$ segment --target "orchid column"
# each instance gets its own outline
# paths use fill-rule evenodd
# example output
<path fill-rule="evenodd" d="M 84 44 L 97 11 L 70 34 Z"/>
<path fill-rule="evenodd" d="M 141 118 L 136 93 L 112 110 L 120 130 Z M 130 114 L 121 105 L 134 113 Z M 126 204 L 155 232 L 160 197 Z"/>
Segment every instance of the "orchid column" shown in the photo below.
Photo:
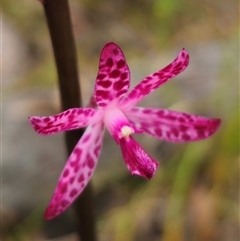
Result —
<path fill-rule="evenodd" d="M 57 69 L 59 85 L 62 110 L 65 110 L 73 107 L 77 107 L 81 106 L 81 99 L 79 82 L 78 77 L 78 73 L 76 51 L 72 30 L 68 2 L 67 0 L 46 0 L 42 1 L 44 8 L 52 43 Z M 76 213 L 79 219 L 79 228 L 77 230 L 82 241 L 96 241 L 95 228 L 95 224 L 93 214 L 92 195 L 91 184 L 88 184 L 83 193 L 75 202 L 75 207 Z M 83 133 L 83 129 L 65 133 L 66 143 L 69 156 L 74 147 Z"/>

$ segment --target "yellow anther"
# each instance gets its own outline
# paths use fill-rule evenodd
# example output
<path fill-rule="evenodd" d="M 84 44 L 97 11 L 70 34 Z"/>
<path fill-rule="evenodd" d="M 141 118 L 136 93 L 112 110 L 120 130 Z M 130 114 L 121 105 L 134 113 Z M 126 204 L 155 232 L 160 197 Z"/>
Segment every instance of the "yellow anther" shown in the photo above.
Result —
<path fill-rule="evenodd" d="M 123 126 L 121 129 L 121 137 L 129 137 L 129 135 L 130 135 L 134 132 L 132 128 L 128 126 Z"/>

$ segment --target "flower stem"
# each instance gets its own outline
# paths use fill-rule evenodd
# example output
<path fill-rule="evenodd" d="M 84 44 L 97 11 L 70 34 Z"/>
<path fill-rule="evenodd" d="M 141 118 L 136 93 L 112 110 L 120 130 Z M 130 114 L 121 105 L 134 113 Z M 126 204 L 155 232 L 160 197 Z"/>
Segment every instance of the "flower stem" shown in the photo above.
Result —
<path fill-rule="evenodd" d="M 72 31 L 69 8 L 68 0 L 45 0 L 43 4 L 53 47 L 57 70 L 59 85 L 61 99 L 62 111 L 73 107 L 77 107 L 81 106 L 81 99 L 80 88 L 78 78 L 77 58 L 75 45 Z M 92 187 L 91 184 L 86 187 L 84 191 L 75 203 L 75 210 L 79 220 L 78 230 L 77 231 L 80 237 L 81 241 L 96 241 L 95 226 L 93 210 L 93 197 Z M 67 132 L 65 138 L 69 156 L 75 145 L 82 135 L 84 131 L 83 129 L 75 131 Z"/>

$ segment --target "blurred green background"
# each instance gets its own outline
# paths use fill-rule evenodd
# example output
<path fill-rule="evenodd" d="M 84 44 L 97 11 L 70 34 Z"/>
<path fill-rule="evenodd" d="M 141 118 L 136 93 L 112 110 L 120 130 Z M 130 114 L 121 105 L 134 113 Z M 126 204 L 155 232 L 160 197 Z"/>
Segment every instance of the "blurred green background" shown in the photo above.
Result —
<path fill-rule="evenodd" d="M 114 41 L 123 49 L 132 73 L 132 81 L 133 85 L 149 74 L 163 67 L 174 59 L 183 46 L 190 52 L 190 66 L 178 77 L 166 84 L 144 101 L 142 105 L 173 109 L 222 119 L 222 125 L 216 134 L 210 138 L 201 142 L 177 144 L 164 142 L 146 137 L 137 137 L 139 141 L 155 159 L 160 161 L 160 166 L 155 177 L 149 181 L 130 175 L 126 169 L 119 150 L 107 134 L 98 167 L 93 180 L 95 191 L 95 201 L 99 241 L 235 241 L 239 240 L 239 73 L 239 1 L 195 0 L 168 0 L 104 1 L 71 0 L 70 4 L 74 34 L 77 46 L 83 102 L 87 103 L 93 89 L 101 48 L 108 42 Z M 30 0 L 15 1 L 9 0 L 3 2 L 2 34 L 3 38 L 3 162 L 2 201 L 1 214 L 3 218 L 1 228 L 4 240 L 47 240 L 47 235 L 55 240 L 78 240 L 74 232 L 74 225 L 71 221 L 72 214 L 52 224 L 43 221 L 43 213 L 66 158 L 62 134 L 54 137 L 40 137 L 32 131 L 26 119 L 30 115 L 51 115 L 60 111 L 56 74 L 51 45 L 42 6 L 38 1 Z M 54 163 L 48 161 L 57 156 Z M 51 231 L 48 225 L 57 230 Z M 56 237 L 69 235 L 62 238 Z"/>

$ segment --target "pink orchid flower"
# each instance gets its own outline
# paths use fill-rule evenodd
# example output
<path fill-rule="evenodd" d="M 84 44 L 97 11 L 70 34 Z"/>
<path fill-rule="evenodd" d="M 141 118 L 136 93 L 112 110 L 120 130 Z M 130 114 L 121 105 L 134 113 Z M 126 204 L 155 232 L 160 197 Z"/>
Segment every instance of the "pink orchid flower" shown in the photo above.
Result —
<path fill-rule="evenodd" d="M 32 125 L 36 132 L 44 135 L 71 130 L 88 126 L 84 134 L 79 141 L 72 152 L 60 176 L 56 190 L 45 213 L 45 219 L 51 219 L 58 215 L 68 207 L 84 189 L 92 176 L 98 160 L 103 141 L 104 127 L 106 127 L 115 141 L 120 146 L 123 158 L 131 174 L 135 174 L 149 179 L 154 175 L 159 164 L 133 139 L 132 134 L 145 132 L 153 136 L 162 140 L 174 142 L 182 142 L 195 141 L 207 138 L 217 130 L 220 124 L 220 119 L 213 119 L 171 110 L 135 107 L 136 104 L 153 91 L 163 84 L 183 71 L 187 66 L 189 62 L 189 55 L 183 48 L 174 61 L 161 70 L 143 79 L 133 90 L 128 93 L 130 82 L 130 72 L 123 53 L 119 46 L 113 43 L 107 43 L 101 52 L 98 75 L 97 75 L 94 93 L 90 107 L 86 108 L 72 108 L 54 116 L 45 117 L 33 116 L 29 118 Z"/>

